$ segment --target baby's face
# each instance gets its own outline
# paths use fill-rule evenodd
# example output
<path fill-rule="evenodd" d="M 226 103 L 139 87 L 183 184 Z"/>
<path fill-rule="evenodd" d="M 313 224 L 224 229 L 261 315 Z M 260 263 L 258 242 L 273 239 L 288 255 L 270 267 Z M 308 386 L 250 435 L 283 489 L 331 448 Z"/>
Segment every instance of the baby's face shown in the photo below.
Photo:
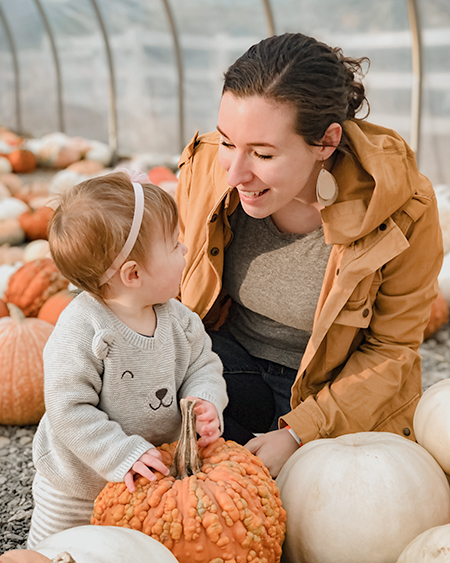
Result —
<path fill-rule="evenodd" d="M 172 235 L 165 238 L 163 232 L 157 239 L 153 241 L 149 249 L 144 282 L 147 286 L 152 295 L 152 299 L 154 303 L 161 303 L 178 296 L 182 274 L 186 264 L 185 257 L 188 248 L 178 240 L 179 231 L 178 227 Z"/>

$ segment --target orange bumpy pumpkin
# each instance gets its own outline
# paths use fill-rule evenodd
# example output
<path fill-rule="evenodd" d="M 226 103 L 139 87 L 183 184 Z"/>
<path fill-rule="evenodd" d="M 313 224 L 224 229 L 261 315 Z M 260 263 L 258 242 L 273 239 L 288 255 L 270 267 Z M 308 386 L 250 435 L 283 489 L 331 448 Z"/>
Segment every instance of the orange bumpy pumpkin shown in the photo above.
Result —
<path fill-rule="evenodd" d="M 17 305 L 27 317 L 35 317 L 45 301 L 52 295 L 68 287 L 69 282 L 59 271 L 53 261 L 49 258 L 42 258 L 31 261 L 25 264 L 14 273 L 9 279 L 7 288 L 4 295 L 5 301 Z"/>
<path fill-rule="evenodd" d="M 213 444 L 197 450 L 193 403 L 182 400 L 183 430 L 178 443 L 164 444 L 159 448 L 164 463 L 171 468 L 171 476 L 165 477 L 156 471 L 157 481 L 150 482 L 142 476 L 135 479 L 136 491 L 130 494 L 124 483 L 109 483 L 96 498 L 91 524 L 123 526 L 139 530 L 159 541 L 169 548 L 180 563 L 276 563 L 280 561 L 282 544 L 284 540 L 286 514 L 281 505 L 278 488 L 260 459 L 243 447 L 231 441 L 226 442 L 221 438 Z"/>
<path fill-rule="evenodd" d="M 22 312 L 12 304 L 8 304 L 11 316 L 6 316 L 0 319 L 0 424 L 11 425 L 18 425 L 37 424 L 44 413 L 43 368 L 42 354 L 45 345 L 53 329 L 52 325 L 44 321 L 32 318 L 25 318 Z"/>
<path fill-rule="evenodd" d="M 6 155 L 11 164 L 14 173 L 28 173 L 32 172 L 36 169 L 37 165 L 36 157 L 31 151 L 23 149 L 17 149 Z"/>
<path fill-rule="evenodd" d="M 54 325 L 55 325 L 61 313 L 70 302 L 75 297 L 76 293 L 65 289 L 51 296 L 42 306 L 38 313 L 37 318 L 44 320 Z M 0 316 L 1 314 L 1 302 L 0 304 Z"/>

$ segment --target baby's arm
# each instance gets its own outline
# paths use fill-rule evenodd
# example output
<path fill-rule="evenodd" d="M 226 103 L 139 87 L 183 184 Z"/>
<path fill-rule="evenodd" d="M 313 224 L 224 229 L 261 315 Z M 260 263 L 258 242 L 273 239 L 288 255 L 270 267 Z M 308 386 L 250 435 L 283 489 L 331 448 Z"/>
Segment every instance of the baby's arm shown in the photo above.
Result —
<path fill-rule="evenodd" d="M 220 421 L 217 409 L 214 404 L 206 400 L 191 396 L 185 398 L 188 399 L 195 400 L 194 413 L 196 416 L 196 428 L 197 432 L 200 436 L 198 443 L 201 447 L 206 446 L 216 441 L 221 436 Z"/>

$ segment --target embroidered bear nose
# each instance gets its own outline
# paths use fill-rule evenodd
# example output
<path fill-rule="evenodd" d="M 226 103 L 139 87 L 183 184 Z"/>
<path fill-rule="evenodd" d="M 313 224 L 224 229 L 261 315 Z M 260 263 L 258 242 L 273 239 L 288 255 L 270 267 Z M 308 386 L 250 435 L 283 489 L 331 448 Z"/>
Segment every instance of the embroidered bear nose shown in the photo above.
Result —
<path fill-rule="evenodd" d="M 160 400 L 161 400 L 165 397 L 167 393 L 167 389 L 166 388 L 162 388 L 155 392 L 157 398 Z"/>

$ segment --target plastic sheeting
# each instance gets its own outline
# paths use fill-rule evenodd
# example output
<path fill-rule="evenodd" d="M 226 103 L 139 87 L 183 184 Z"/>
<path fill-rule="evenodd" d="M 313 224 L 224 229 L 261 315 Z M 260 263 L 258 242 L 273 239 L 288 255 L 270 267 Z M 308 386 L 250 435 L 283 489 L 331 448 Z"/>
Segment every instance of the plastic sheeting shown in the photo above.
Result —
<path fill-rule="evenodd" d="M 152 153 L 162 160 L 175 160 L 181 149 L 197 130 L 204 132 L 215 128 L 223 75 L 228 66 L 252 44 L 273 33 L 301 31 L 334 46 L 341 46 L 347 56 L 370 57 L 371 65 L 365 80 L 371 108 L 370 120 L 394 129 L 410 141 L 414 127 L 411 118 L 412 95 L 415 79 L 412 60 L 413 36 L 407 0 L 163 0 L 0 0 L 0 124 L 35 137 L 57 130 L 114 144 L 120 154 Z M 422 45 L 423 89 L 419 168 L 436 183 L 450 183 L 450 0 L 417 0 Z"/>

